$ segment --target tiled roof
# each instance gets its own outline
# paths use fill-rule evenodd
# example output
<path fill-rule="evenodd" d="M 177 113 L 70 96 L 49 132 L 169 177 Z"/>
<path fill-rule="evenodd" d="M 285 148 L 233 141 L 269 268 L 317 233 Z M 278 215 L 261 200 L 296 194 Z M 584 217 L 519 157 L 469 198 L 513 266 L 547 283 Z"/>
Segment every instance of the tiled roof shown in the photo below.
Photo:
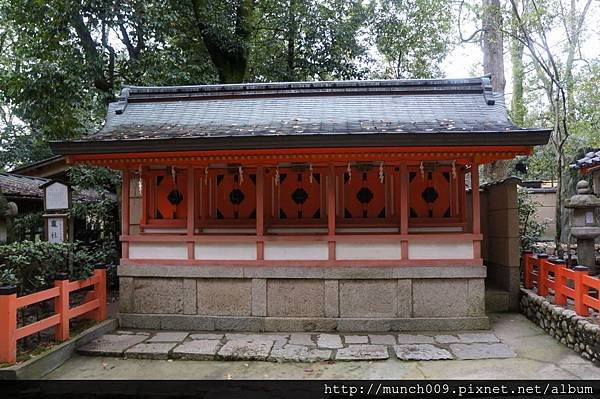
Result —
<path fill-rule="evenodd" d="M 488 77 L 463 79 L 360 81 L 252 84 L 164 87 L 125 87 L 118 102 L 110 104 L 105 125 L 100 131 L 79 141 L 79 148 L 92 141 L 120 143 L 145 141 L 152 145 L 151 140 L 235 138 L 269 138 L 278 140 L 282 147 L 286 146 L 285 136 L 325 136 L 343 139 L 340 135 L 364 135 L 407 136 L 411 134 L 524 133 L 528 131 L 512 124 L 508 117 L 503 95 L 492 93 Z M 70 145 L 63 142 L 53 144 L 59 153 L 77 153 L 63 150 Z"/>
<path fill-rule="evenodd" d="M 600 148 L 599 150 L 586 153 L 584 157 L 578 160 L 574 164 L 570 166 L 576 169 L 588 168 L 596 166 L 600 166 Z"/>
<path fill-rule="evenodd" d="M 3 172 L 0 172 L 0 191 L 7 197 L 13 199 L 18 198 L 43 200 L 43 190 L 40 186 L 50 181 L 50 179 L 26 176 Z M 86 202 L 94 201 L 100 198 L 97 192 L 93 190 L 82 190 L 76 199 L 79 199 Z"/>
<path fill-rule="evenodd" d="M 0 173 L 0 191 L 6 196 L 12 197 L 33 198 L 37 198 L 41 199 L 43 196 L 43 191 L 38 187 L 41 185 L 49 181 L 48 179 L 25 176 L 8 173 Z"/>

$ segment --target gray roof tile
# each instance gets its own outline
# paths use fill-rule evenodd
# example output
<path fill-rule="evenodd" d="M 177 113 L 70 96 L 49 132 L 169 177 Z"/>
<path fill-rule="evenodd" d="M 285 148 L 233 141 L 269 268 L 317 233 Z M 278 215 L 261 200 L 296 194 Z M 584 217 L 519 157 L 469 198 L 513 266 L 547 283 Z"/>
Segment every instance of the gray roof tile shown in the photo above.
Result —
<path fill-rule="evenodd" d="M 110 104 L 105 125 L 100 131 L 79 141 L 111 142 L 162 140 L 189 138 L 220 138 L 339 135 L 352 134 L 387 134 L 394 135 L 422 133 L 511 132 L 527 132 L 509 121 L 503 95 L 492 93 L 488 78 L 462 79 L 362 81 L 312 82 L 164 87 L 126 87 L 118 102 Z"/>
<path fill-rule="evenodd" d="M 577 160 L 575 164 L 571 165 L 573 168 L 577 169 L 584 168 L 588 168 L 593 166 L 600 165 L 600 148 L 599 150 L 586 153 L 584 157 Z"/>

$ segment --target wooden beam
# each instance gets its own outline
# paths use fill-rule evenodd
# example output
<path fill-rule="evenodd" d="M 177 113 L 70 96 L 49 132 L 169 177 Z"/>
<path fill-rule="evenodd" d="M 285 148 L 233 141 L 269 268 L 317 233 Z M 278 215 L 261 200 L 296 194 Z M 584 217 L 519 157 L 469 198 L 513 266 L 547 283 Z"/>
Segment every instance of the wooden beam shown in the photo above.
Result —
<path fill-rule="evenodd" d="M 409 207 L 409 177 L 407 165 L 404 163 L 400 165 L 399 184 L 400 185 L 399 190 L 400 196 L 398 200 L 399 202 L 399 209 L 400 231 L 401 235 L 408 235 Z M 408 241 L 404 240 L 401 243 L 401 259 L 408 259 Z"/>
<path fill-rule="evenodd" d="M 336 185 L 335 168 L 332 164 L 328 167 L 327 182 L 327 205 L 328 227 L 328 236 L 330 237 L 329 246 L 329 259 L 334 261 L 335 257 L 335 243 L 334 236 L 335 238 L 336 220 Z"/>
<path fill-rule="evenodd" d="M 479 175 L 478 164 L 474 162 L 471 168 L 471 176 L 472 198 L 472 230 L 473 234 L 478 234 L 481 232 L 480 221 L 480 204 L 479 181 Z"/>
<path fill-rule="evenodd" d="M 196 201 L 195 188 L 195 169 L 192 167 L 187 167 L 187 197 L 188 195 L 187 204 L 187 237 L 193 237 L 195 233 L 195 205 Z M 195 259 L 195 243 L 192 241 L 188 241 L 188 259 Z"/>
<path fill-rule="evenodd" d="M 264 260 L 264 243 L 263 238 L 264 234 L 265 206 L 265 172 L 264 167 L 261 166 L 256 168 L 256 225 L 257 247 L 257 260 Z"/>
<path fill-rule="evenodd" d="M 130 235 L 130 206 L 129 202 L 130 186 L 130 173 L 128 170 L 124 170 L 122 176 L 121 199 L 121 213 L 122 211 L 121 230 L 123 235 Z M 127 259 L 129 256 L 129 243 L 125 241 L 122 244 L 122 258 Z"/>
<path fill-rule="evenodd" d="M 406 164 L 400 164 L 400 196 L 399 200 L 400 210 L 399 218 L 400 216 L 400 230 L 401 234 L 408 234 L 409 203 L 409 180 L 408 169 Z"/>

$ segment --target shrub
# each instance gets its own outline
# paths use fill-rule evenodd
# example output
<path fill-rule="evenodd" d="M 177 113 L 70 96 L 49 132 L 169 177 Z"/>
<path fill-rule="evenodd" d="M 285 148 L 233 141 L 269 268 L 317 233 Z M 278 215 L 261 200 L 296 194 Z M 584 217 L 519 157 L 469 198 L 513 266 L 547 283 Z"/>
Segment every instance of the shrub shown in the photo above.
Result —
<path fill-rule="evenodd" d="M 534 249 L 534 245 L 539 241 L 544 232 L 547 227 L 547 222 L 538 222 L 536 219 L 537 210 L 541 206 L 538 202 L 534 201 L 530 193 L 525 188 L 519 187 L 517 195 L 517 201 L 519 221 L 520 245 L 521 252 L 526 251 L 530 251 Z"/>
<path fill-rule="evenodd" d="M 57 274 L 66 272 L 72 280 L 87 278 L 93 274 L 94 267 L 99 261 L 98 256 L 80 243 L 52 243 L 41 241 L 33 242 L 29 240 L 0 246 L 0 258 L 3 263 L 0 274 L 0 282 L 4 285 L 10 285 L 17 284 L 18 295 L 25 295 L 51 287 Z"/>

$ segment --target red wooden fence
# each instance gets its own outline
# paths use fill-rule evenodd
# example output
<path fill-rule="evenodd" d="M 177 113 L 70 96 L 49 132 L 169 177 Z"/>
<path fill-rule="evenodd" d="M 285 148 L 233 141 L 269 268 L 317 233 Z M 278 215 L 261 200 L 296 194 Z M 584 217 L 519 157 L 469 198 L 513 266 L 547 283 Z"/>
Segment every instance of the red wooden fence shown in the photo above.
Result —
<path fill-rule="evenodd" d="M 96 268 L 93 276 L 83 280 L 70 282 L 67 278 L 55 280 L 54 287 L 43 291 L 21 297 L 17 297 L 15 289 L 0 291 L 0 363 L 14 364 L 16 360 L 18 340 L 49 328 L 55 327 L 55 338 L 59 341 L 69 340 L 69 321 L 74 318 L 88 314 L 91 319 L 98 321 L 105 320 L 107 316 L 106 299 L 106 268 Z M 17 310 L 21 308 L 45 301 L 53 298 L 55 311 L 53 315 L 22 327 L 17 327 Z M 69 304 L 69 295 L 73 292 L 93 285 L 93 291 L 88 292 L 83 303 L 72 308 Z"/>
<path fill-rule="evenodd" d="M 576 266 L 572 269 L 568 268 L 565 261 L 550 258 L 546 255 L 536 255 L 529 253 L 523 254 L 524 276 L 524 284 L 525 288 L 531 289 L 536 285 L 538 295 L 545 296 L 551 293 L 554 295 L 554 304 L 565 306 L 570 298 L 574 303 L 576 313 L 583 316 L 588 316 L 590 308 L 600 312 L 600 301 L 597 296 L 600 291 L 600 279 L 595 277 L 589 276 L 587 267 L 580 266 Z M 590 296 L 590 289 L 595 291 L 594 296 Z"/>

